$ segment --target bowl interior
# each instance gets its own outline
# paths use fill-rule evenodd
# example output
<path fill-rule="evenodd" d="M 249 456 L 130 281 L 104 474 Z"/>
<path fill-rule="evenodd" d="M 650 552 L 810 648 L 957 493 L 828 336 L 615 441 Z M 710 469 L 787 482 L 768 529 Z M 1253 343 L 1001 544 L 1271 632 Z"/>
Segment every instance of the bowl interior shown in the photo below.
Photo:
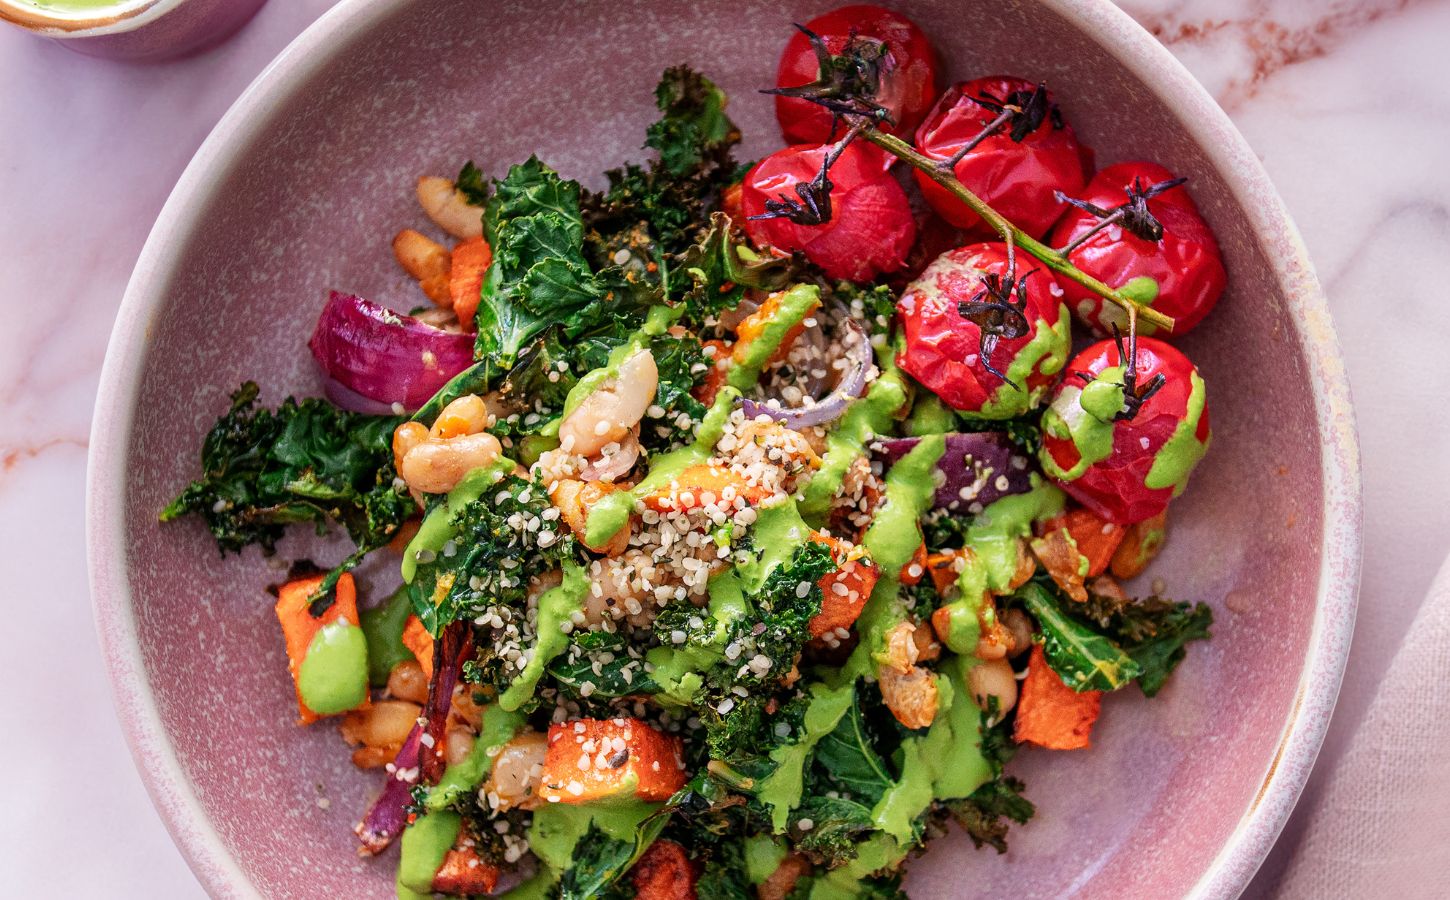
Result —
<path fill-rule="evenodd" d="M 662 67 L 688 61 L 729 89 L 750 159 L 779 145 L 766 87 L 789 27 L 831 5 L 797 0 L 678 3 L 437 0 L 429 4 L 375 3 L 315 54 L 301 83 L 249 111 L 256 124 L 207 176 L 209 196 L 196 215 L 168 234 L 152 284 L 158 302 L 147 326 L 132 427 L 112 439 L 128 459 L 124 503 L 125 565 L 144 677 L 172 749 L 201 810 L 246 879 L 267 896 L 391 896 L 391 863 L 358 860 L 350 827 L 378 785 L 376 773 L 358 773 L 330 725 L 297 729 L 281 640 L 263 587 L 282 573 L 254 552 L 222 559 L 198 522 L 160 527 L 156 513 L 196 472 L 198 443 L 239 381 L 256 378 L 269 402 L 321 389 L 305 342 L 328 288 L 354 292 L 407 309 L 419 297 L 389 255 L 390 235 L 420 222 L 411 187 L 419 173 L 449 174 L 470 157 L 491 175 L 534 152 L 565 174 L 598 185 L 601 169 L 641 155 L 643 128 L 653 118 L 652 89 Z M 1183 895 L 1197 884 L 1256 801 L 1292 712 L 1310 644 L 1321 565 L 1324 485 L 1309 362 L 1278 275 L 1214 164 L 1174 113 L 1104 47 L 1049 9 L 1027 2 L 919 0 L 897 3 L 933 37 L 955 79 L 1002 71 L 1046 80 L 1101 164 L 1146 156 L 1193 177 L 1190 188 L 1221 240 L 1233 284 L 1212 320 L 1180 343 L 1206 373 L 1215 427 L 1214 447 L 1173 513 L 1172 537 L 1154 570 L 1175 598 L 1207 600 L 1216 610 L 1215 639 L 1194 647 L 1173 683 L 1151 704 L 1133 690 L 1109 697 L 1090 753 L 1023 752 L 1013 764 L 1040 812 L 1029 826 L 1013 829 L 1008 855 L 976 850 L 956 833 L 911 867 L 912 896 L 996 895 L 1041 896 Z M 341 547 L 302 536 L 284 543 L 282 557 L 339 558 Z M 372 578 L 374 598 L 397 577 L 384 570 Z"/>

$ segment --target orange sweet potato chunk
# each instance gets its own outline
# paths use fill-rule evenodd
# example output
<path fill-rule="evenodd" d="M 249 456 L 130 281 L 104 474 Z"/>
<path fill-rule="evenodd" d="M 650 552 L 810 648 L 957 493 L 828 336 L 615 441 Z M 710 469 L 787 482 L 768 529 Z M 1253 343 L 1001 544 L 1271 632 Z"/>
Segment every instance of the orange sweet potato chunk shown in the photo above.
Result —
<path fill-rule="evenodd" d="M 499 868 L 483 860 L 472 847 L 460 840 L 459 844 L 449 851 L 434 876 L 432 887 L 435 892 L 458 896 L 476 896 L 493 894 L 501 874 Z"/>
<path fill-rule="evenodd" d="M 812 618 L 808 626 L 812 638 L 818 638 L 838 628 L 849 629 L 861 614 L 879 578 L 879 569 L 865 556 L 862 548 L 818 532 L 812 532 L 811 540 L 829 547 L 838 568 L 818 581 L 823 593 L 821 612 Z"/>
<path fill-rule="evenodd" d="M 359 622 L 356 601 L 355 582 L 350 574 L 343 574 L 335 586 L 335 601 L 321 616 L 313 617 L 308 608 L 311 596 L 325 576 L 317 575 L 288 582 L 279 589 L 275 610 L 284 635 L 289 670 L 294 681 L 299 709 L 298 724 L 305 725 L 317 720 L 320 716 L 305 706 L 298 681 L 303 660 L 314 637 L 321 628 L 340 619 L 356 626 Z"/>
<path fill-rule="evenodd" d="M 457 244 L 452 252 L 449 279 L 449 294 L 452 306 L 464 330 L 471 332 L 475 330 L 475 315 L 481 300 L 481 284 L 492 259 L 491 248 L 482 237 L 474 237 Z"/>
<path fill-rule="evenodd" d="M 1077 552 L 1088 559 L 1088 570 L 1085 577 L 1091 578 L 1101 574 L 1106 570 L 1126 531 L 1124 526 L 1108 522 L 1085 508 L 1076 508 L 1043 523 L 1044 534 L 1060 529 L 1065 529 L 1076 545 Z"/>
<path fill-rule="evenodd" d="M 1089 748 L 1091 731 L 1100 711 L 1102 691 L 1078 692 L 1067 686 L 1048 664 L 1041 645 L 1034 645 L 1029 660 L 1026 677 L 1021 684 L 1014 734 L 1015 741 L 1035 744 L 1048 749 L 1061 750 L 1084 749 Z"/>
<path fill-rule="evenodd" d="M 547 802 L 582 804 L 604 800 L 632 797 L 646 801 L 664 801 L 686 782 L 679 739 L 662 733 L 640 720 L 631 718 L 581 719 L 550 726 L 540 796 Z"/>
<path fill-rule="evenodd" d="M 434 639 L 416 615 L 410 615 L 405 625 L 401 638 L 403 645 L 412 653 L 419 663 L 427 680 L 431 682 L 433 670 Z"/>
<path fill-rule="evenodd" d="M 728 469 L 706 464 L 701 464 L 684 468 L 670 483 L 643 497 L 644 506 L 659 512 L 685 511 L 701 507 L 716 501 L 742 496 L 752 505 L 766 498 L 767 494 L 763 488 L 750 484 Z"/>
<path fill-rule="evenodd" d="M 630 871 L 630 877 L 636 892 L 636 900 L 696 900 L 697 895 L 695 886 L 698 876 L 694 863 L 690 860 L 684 847 L 671 840 L 657 840 L 648 849 Z"/>

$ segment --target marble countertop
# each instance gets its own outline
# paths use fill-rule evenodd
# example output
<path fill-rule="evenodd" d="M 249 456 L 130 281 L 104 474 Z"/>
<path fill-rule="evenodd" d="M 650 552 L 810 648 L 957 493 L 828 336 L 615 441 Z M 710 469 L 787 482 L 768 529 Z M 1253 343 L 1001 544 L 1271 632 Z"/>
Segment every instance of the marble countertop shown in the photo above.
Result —
<path fill-rule="evenodd" d="M 285 44 L 330 5 L 328 0 L 288 0 L 268 4 L 251 24 L 222 47 L 177 63 L 142 68 L 85 58 L 7 27 L 0 31 L 0 299 L 7 324 L 0 332 L 0 561 L 11 609 L 0 716 L 5 745 L 23 749 L 24 770 L 12 774 L 0 828 L 0 894 L 19 896 L 198 896 L 202 894 L 144 795 L 113 714 L 91 623 L 83 542 L 84 469 L 93 398 L 112 319 L 135 258 L 167 194 L 200 141 L 241 90 Z M 1210 88 L 1259 153 L 1301 228 L 1330 299 L 1358 407 L 1365 486 L 1365 565 L 1359 626 L 1342 698 L 1322 759 L 1333 761 L 1365 713 L 1374 688 L 1450 547 L 1450 479 L 1432 477 L 1450 450 L 1450 421 L 1421 413 L 1450 382 L 1442 357 L 1450 312 L 1431 262 L 1450 258 L 1450 168 L 1442 162 L 1450 133 L 1450 81 L 1432 65 L 1450 31 L 1450 2 L 1405 0 L 1123 0 L 1122 5 L 1157 36 Z M 1274 857 L 1292 852 L 1297 829 L 1292 822 Z M 102 835 L 71 812 L 84 805 Z"/>

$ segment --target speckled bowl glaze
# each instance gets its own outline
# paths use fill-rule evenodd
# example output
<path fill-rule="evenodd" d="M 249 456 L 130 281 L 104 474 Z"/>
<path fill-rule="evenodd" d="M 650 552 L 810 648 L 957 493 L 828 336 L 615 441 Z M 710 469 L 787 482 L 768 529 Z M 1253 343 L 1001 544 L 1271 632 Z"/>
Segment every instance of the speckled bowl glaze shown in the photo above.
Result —
<path fill-rule="evenodd" d="M 67 48 L 88 55 L 132 62 L 152 62 L 179 57 L 211 47 L 228 37 L 251 19 L 266 0 L 137 0 L 111 8 L 76 12 L 41 10 L 17 0 L 0 0 L 0 19 L 11 22 L 40 36 L 55 39 Z"/>
<path fill-rule="evenodd" d="M 749 159 L 778 145 L 769 99 L 754 92 L 769 81 L 789 26 L 827 8 L 821 0 L 738 0 L 729 3 L 347 0 L 300 36 L 235 105 L 187 168 L 144 249 L 118 317 L 98 397 L 89 474 L 89 545 L 96 615 L 123 723 L 151 795 L 201 881 L 214 896 L 390 896 L 392 861 L 359 861 L 349 828 L 379 784 L 376 774 L 356 772 L 332 727 L 297 728 L 281 640 L 263 586 L 280 578 L 257 553 L 222 559 L 199 523 L 158 526 L 157 511 L 195 473 L 198 442 L 240 380 L 258 378 L 269 401 L 321 389 L 304 341 L 330 287 L 408 306 L 415 297 L 387 247 L 395 230 L 419 221 L 411 186 L 418 173 L 449 173 L 470 156 L 493 174 L 532 153 L 596 185 L 602 168 L 636 157 L 660 69 L 689 61 L 729 89 Z M 1285 821 L 1308 774 L 1332 710 L 1350 640 L 1358 579 L 1360 514 L 1357 451 L 1347 385 L 1326 307 L 1299 238 L 1253 153 L 1214 102 L 1154 40 L 1105 0 L 920 0 L 896 3 L 932 35 L 955 77 L 1005 71 L 1048 80 L 1101 164 L 1146 155 L 1193 177 L 1192 190 L 1222 242 L 1233 285 L 1211 320 L 1181 343 L 1207 375 L 1216 431 L 1213 449 L 1174 509 L 1173 535 L 1151 575 L 1167 580 L 1175 597 L 1207 599 L 1217 611 L 1214 641 L 1194 647 L 1173 683 L 1151 704 L 1132 690 L 1109 697 L 1090 753 L 1023 752 L 1014 765 L 1040 810 L 1000 857 L 954 834 L 913 864 L 907 886 L 914 897 L 1230 897 L 1242 890 Z M 341 550 L 299 535 L 282 553 L 333 560 Z"/>

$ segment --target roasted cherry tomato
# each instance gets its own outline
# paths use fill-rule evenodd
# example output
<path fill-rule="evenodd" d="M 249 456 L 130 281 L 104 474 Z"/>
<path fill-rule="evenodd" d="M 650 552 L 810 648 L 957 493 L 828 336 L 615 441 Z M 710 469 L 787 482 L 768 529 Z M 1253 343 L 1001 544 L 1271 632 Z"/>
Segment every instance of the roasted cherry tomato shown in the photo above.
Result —
<path fill-rule="evenodd" d="M 1011 311 L 990 289 L 1001 288 L 1008 269 L 1006 246 L 1000 243 L 980 243 L 954 249 L 938 257 L 909 285 L 896 306 L 904 330 L 905 346 L 897 361 L 902 369 L 954 408 L 987 418 L 1011 418 L 1036 407 L 1070 353 L 1069 313 L 1058 297 L 1063 293 L 1052 273 L 1022 252 L 1017 252 L 1016 283 L 1011 291 Z M 984 345 L 982 322 L 990 329 Z"/>
<path fill-rule="evenodd" d="M 875 101 L 887 110 L 892 122 L 884 125 L 885 130 L 909 136 L 930 108 L 938 89 L 938 68 L 936 56 L 925 34 L 913 22 L 896 12 L 869 5 L 849 5 L 810 20 L 805 27 L 820 38 L 826 52 L 835 57 L 851 50 L 847 44 L 864 40 L 881 42 L 874 47 L 858 47 L 868 55 L 880 52 L 884 43 L 885 56 L 879 63 L 880 80 Z M 806 99 L 776 95 L 776 115 L 787 143 L 825 143 L 841 135 L 841 126 L 833 136 L 833 113 Z M 777 88 L 793 88 L 817 82 L 822 76 L 819 54 L 806 34 L 798 31 L 789 40 L 781 56 L 776 79 Z"/>
<path fill-rule="evenodd" d="M 1204 382 L 1193 364 L 1174 347 L 1149 337 L 1137 340 L 1135 377 L 1127 379 L 1121 362 L 1125 355 L 1114 341 L 1098 341 L 1073 359 L 1042 418 L 1043 441 L 1039 457 L 1045 472 L 1088 509 L 1109 522 L 1126 525 L 1144 521 L 1162 512 L 1183 490 L 1191 472 L 1206 451 L 1211 438 Z"/>
<path fill-rule="evenodd" d="M 1066 208 L 1053 191 L 1073 196 L 1084 186 L 1091 167 L 1091 153 L 1079 144 L 1071 127 L 1064 123 L 1048 92 L 1021 78 L 994 76 L 957 84 L 946 91 L 916 133 L 916 148 L 934 160 L 949 160 L 999 118 L 1005 104 L 1023 108 L 973 146 L 954 167 L 956 178 L 1010 221 L 1034 236 L 1044 235 Z M 946 220 L 960 227 L 981 230 L 986 227 L 972 211 L 926 175 L 916 170 L 915 175 L 926 199 Z"/>
<path fill-rule="evenodd" d="M 770 246 L 785 253 L 800 251 L 832 278 L 861 282 L 902 267 L 915 240 L 916 230 L 907 194 L 887 170 L 884 154 L 872 147 L 858 142 L 850 144 L 829 168 L 830 216 L 820 225 L 802 225 L 783 217 L 755 219 L 749 217 L 767 214 L 767 200 L 800 201 L 795 186 L 815 180 L 832 145 L 797 145 L 780 150 L 759 162 L 744 178 L 741 201 L 746 233 L 757 246 Z"/>
<path fill-rule="evenodd" d="M 1202 320 L 1218 301 L 1227 279 L 1217 242 L 1185 189 L 1181 185 L 1154 192 L 1153 187 L 1170 185 L 1175 177 L 1164 167 L 1149 162 L 1128 162 L 1110 166 L 1097 173 L 1079 198 L 1109 214 L 1127 205 L 1119 215 L 1129 219 L 1126 225 L 1114 223 L 1092 235 L 1070 253 L 1070 259 L 1079 269 L 1114 287 L 1125 287 L 1134 279 L 1152 279 L 1157 291 L 1142 282 L 1134 288 L 1152 298 L 1152 308 L 1174 318 L 1173 338 L 1184 333 Z M 1078 319 L 1101 336 L 1109 334 L 1114 324 L 1126 329 L 1126 317 L 1120 308 L 1082 287 L 1065 283 L 1068 303 Z M 1053 228 L 1051 244 L 1063 248 L 1091 230 L 1101 219 L 1092 211 L 1073 207 Z M 1139 334 L 1154 334 L 1154 325 L 1140 321 Z"/>

